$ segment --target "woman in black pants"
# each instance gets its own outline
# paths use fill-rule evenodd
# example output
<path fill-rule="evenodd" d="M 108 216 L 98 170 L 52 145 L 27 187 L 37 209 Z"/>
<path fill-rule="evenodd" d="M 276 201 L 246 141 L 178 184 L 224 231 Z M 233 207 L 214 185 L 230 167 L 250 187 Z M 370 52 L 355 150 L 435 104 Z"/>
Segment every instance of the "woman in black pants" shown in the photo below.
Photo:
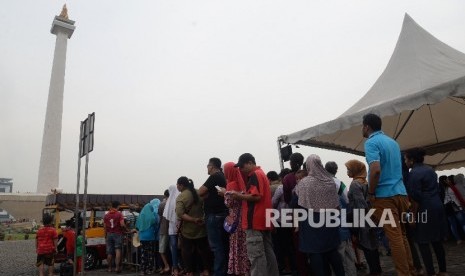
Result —
<path fill-rule="evenodd" d="M 354 159 L 344 163 L 347 168 L 347 175 L 354 180 L 350 184 L 348 195 L 349 201 L 349 206 L 351 210 L 363 209 L 368 211 L 369 207 L 367 197 L 368 187 L 368 183 L 366 179 L 367 175 L 366 165 L 360 161 Z M 353 228 L 353 239 L 357 242 L 358 246 L 362 249 L 369 268 L 370 274 L 368 275 L 381 275 L 382 273 L 379 256 L 377 234 L 376 235 L 377 228 L 372 228 L 367 225 L 364 227 Z M 357 222 L 358 226 L 361 222 Z"/>
<path fill-rule="evenodd" d="M 196 190 L 195 190 L 193 181 L 184 176 L 178 179 L 177 184 L 177 189 L 181 192 L 176 199 L 176 213 L 181 222 L 179 226 L 179 231 L 178 235 L 182 235 L 181 250 L 182 258 L 184 263 L 186 276 L 193 276 L 198 263 L 195 257 L 200 257 L 203 266 L 203 270 L 200 276 L 208 276 L 211 265 L 211 252 L 208 243 L 206 229 L 204 221 L 204 216 L 203 201 L 198 195 Z"/>
<path fill-rule="evenodd" d="M 442 242 L 446 234 L 447 226 L 446 217 L 443 205 L 441 201 L 437 179 L 437 175 L 431 167 L 423 164 L 425 152 L 422 149 L 416 148 L 405 152 L 405 164 L 411 169 L 406 187 L 410 198 L 414 200 L 418 207 L 416 212 L 414 212 L 415 224 L 414 238 L 419 246 L 420 252 L 428 275 L 435 275 L 431 250 L 429 246 L 431 243 L 436 256 L 439 269 L 439 275 L 445 275 L 446 271 L 446 262 L 444 249 Z"/>

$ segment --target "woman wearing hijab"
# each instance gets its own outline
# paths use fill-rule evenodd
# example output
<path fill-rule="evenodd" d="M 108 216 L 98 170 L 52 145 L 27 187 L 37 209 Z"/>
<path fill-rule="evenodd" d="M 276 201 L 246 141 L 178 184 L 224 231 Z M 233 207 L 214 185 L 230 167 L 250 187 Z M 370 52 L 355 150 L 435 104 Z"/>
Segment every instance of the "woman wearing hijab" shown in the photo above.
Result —
<path fill-rule="evenodd" d="M 233 198 L 232 193 L 234 191 L 240 192 L 245 190 L 245 185 L 239 169 L 234 167 L 235 163 L 229 162 L 224 165 L 224 172 L 227 182 L 225 197 L 225 204 L 229 209 L 229 215 L 234 221 L 238 220 L 238 226 L 235 232 L 230 235 L 229 244 L 229 248 L 228 275 L 247 275 L 250 270 L 250 263 L 247 255 L 246 240 L 246 234 L 241 225 L 241 211 L 242 201 Z"/>
<path fill-rule="evenodd" d="M 439 270 L 439 275 L 446 275 L 446 261 L 444 248 L 442 242 L 446 234 L 446 222 L 444 209 L 440 197 L 437 180 L 437 175 L 432 168 L 423 163 L 424 159 L 425 151 L 419 148 L 415 148 L 405 151 L 405 164 L 411 169 L 406 187 L 410 198 L 414 200 L 418 205 L 418 210 L 413 215 L 415 222 L 415 229 L 414 238 L 418 245 L 426 271 L 428 275 L 436 275 L 433 263 L 432 254 L 430 248 L 430 243 L 436 255 Z"/>
<path fill-rule="evenodd" d="M 201 274 L 203 276 L 209 276 L 209 269 L 211 265 L 210 250 L 207 238 L 204 216 L 203 202 L 194 187 L 193 181 L 184 176 L 178 179 L 177 183 L 177 187 L 180 193 L 176 200 L 176 214 L 180 220 L 179 231 L 179 235 L 182 235 L 182 239 L 181 252 L 185 269 L 185 276 L 193 276 L 195 271 L 196 266 L 194 258 L 196 253 L 201 257 L 202 263 L 204 268 Z"/>
<path fill-rule="evenodd" d="M 349 207 L 352 210 L 356 209 L 360 210 L 363 209 L 368 211 L 369 208 L 366 196 L 368 191 L 368 183 L 366 179 L 367 175 L 367 172 L 365 164 L 357 160 L 351 160 L 345 163 L 347 170 L 347 175 L 353 179 L 350 185 L 348 193 Z M 378 243 L 376 235 L 376 230 L 371 228 L 367 225 L 364 227 L 354 228 L 354 236 L 364 253 L 365 258 L 369 267 L 370 275 L 379 275 L 382 273 L 378 249 Z"/>
<path fill-rule="evenodd" d="M 159 238 L 160 226 L 161 220 L 158 214 L 159 208 L 161 202 L 159 199 L 155 198 L 150 201 L 150 203 L 153 208 L 153 214 L 155 218 L 156 222 L 155 229 L 155 237 L 153 249 L 154 267 L 154 269 L 153 274 L 157 273 L 157 267 L 160 262 L 160 257 L 156 253 L 158 252 L 159 244 Z"/>
<path fill-rule="evenodd" d="M 338 251 L 340 240 L 338 227 L 328 227 L 324 224 L 319 227 L 314 227 L 310 225 L 314 223 L 319 225 L 321 220 L 325 220 L 325 211 L 339 208 L 339 202 L 336 185 L 331 175 L 327 172 L 323 166 L 319 156 L 312 154 L 306 159 L 306 167 L 309 175 L 301 180 L 295 189 L 296 200 L 298 207 L 308 210 L 308 215 L 306 221 L 299 221 L 299 250 L 308 254 L 314 276 L 323 276 L 328 275 L 327 269 L 329 265 L 336 276 L 341 276 L 345 275 L 342 258 Z"/>
<path fill-rule="evenodd" d="M 176 199 L 180 193 L 175 185 L 171 185 L 168 190 L 169 192 L 169 196 L 166 202 L 165 208 L 163 213 L 163 217 L 167 219 L 168 223 L 168 227 L 169 243 L 171 255 L 172 267 L 172 274 L 175 276 L 179 275 L 179 266 L 178 249 L 177 238 L 178 240 L 177 231 L 177 227 L 178 219 L 176 213 Z"/>
<path fill-rule="evenodd" d="M 154 265 L 154 250 L 155 242 L 158 237 L 159 219 L 157 214 L 160 201 L 159 199 L 153 199 L 151 202 L 146 204 L 141 211 L 136 223 L 136 228 L 139 233 L 139 237 L 141 244 L 141 275 L 147 275 L 153 273 Z"/>

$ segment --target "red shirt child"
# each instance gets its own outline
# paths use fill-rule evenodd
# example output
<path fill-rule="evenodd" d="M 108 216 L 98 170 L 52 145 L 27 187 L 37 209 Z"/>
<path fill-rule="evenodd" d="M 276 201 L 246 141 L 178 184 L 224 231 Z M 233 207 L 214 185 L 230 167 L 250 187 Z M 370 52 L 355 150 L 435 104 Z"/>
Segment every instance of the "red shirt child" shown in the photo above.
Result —
<path fill-rule="evenodd" d="M 70 228 L 72 227 L 67 226 L 64 230 L 63 232 L 63 236 L 66 240 L 66 253 L 68 257 L 68 258 L 72 258 L 74 255 L 75 245 L 75 241 L 76 237 L 74 229 Z"/>
<path fill-rule="evenodd" d="M 36 236 L 36 244 L 37 246 L 36 251 L 38 255 L 49 254 L 54 254 L 56 251 L 56 244 L 58 236 L 56 229 L 53 226 L 49 225 L 45 225 L 45 226 L 39 229 Z"/>
<path fill-rule="evenodd" d="M 36 265 L 40 271 L 40 275 L 44 275 L 44 265 L 47 265 L 49 268 L 49 275 L 53 274 L 54 260 L 54 256 L 56 252 L 57 241 L 58 235 L 55 229 L 52 224 L 53 218 L 50 214 L 44 214 L 43 219 L 44 227 L 40 228 L 37 233 L 36 238 L 36 244 L 37 260 Z"/>

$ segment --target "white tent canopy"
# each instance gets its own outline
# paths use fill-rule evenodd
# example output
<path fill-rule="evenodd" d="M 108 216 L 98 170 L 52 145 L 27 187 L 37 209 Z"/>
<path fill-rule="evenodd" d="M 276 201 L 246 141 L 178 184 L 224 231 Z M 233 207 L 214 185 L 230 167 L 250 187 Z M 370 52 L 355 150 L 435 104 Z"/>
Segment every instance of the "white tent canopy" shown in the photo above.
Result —
<path fill-rule="evenodd" d="M 364 139 L 361 134 L 362 116 L 368 113 L 378 114 L 383 120 L 383 131 L 398 141 L 402 150 L 418 147 L 426 148 L 427 156 L 425 162 L 440 170 L 461 167 L 465 165 L 465 55 L 440 41 L 433 36 L 416 23 L 410 16 L 406 14 L 400 35 L 390 61 L 384 71 L 369 91 L 357 102 L 339 117 L 331 121 L 290 134 L 278 138 L 283 143 L 296 144 L 335 150 L 364 156 Z"/>

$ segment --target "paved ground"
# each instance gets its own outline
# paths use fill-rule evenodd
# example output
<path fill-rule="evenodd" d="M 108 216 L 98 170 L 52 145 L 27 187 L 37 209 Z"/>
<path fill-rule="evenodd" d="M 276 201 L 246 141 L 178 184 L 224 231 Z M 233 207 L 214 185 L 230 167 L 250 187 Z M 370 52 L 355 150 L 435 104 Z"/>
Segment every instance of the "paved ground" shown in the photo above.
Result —
<path fill-rule="evenodd" d="M 454 242 L 447 242 L 443 245 L 445 245 L 446 256 L 448 275 L 465 275 L 465 245 L 456 245 L 454 240 Z M 393 265 L 391 257 L 385 255 L 383 249 L 380 251 L 384 254 L 381 258 L 382 267 L 384 276 L 392 276 L 396 275 Z M 366 275 L 369 271 L 360 271 L 358 275 Z M 434 251 L 431 249 L 433 253 L 433 261 L 435 258 Z M 438 272 L 437 265 L 435 265 L 436 273 Z"/>
<path fill-rule="evenodd" d="M 25 276 L 38 275 L 37 270 L 34 265 L 36 256 L 35 253 L 35 245 L 33 240 L 21 240 L 19 241 L 10 241 L 0 242 L 0 275 L 10 276 Z M 449 275 L 465 275 L 465 244 L 459 245 L 450 242 L 445 244 L 447 259 L 447 266 Z M 389 276 L 395 275 L 390 256 L 382 256 L 381 258 L 384 275 Z M 119 275 L 115 273 L 109 274 L 104 267 L 95 270 L 86 272 L 85 275 L 94 276 L 99 275 Z M 135 271 L 131 271 L 128 267 L 121 275 L 138 275 Z M 358 275 L 365 275 L 367 271 L 360 271 Z"/>

